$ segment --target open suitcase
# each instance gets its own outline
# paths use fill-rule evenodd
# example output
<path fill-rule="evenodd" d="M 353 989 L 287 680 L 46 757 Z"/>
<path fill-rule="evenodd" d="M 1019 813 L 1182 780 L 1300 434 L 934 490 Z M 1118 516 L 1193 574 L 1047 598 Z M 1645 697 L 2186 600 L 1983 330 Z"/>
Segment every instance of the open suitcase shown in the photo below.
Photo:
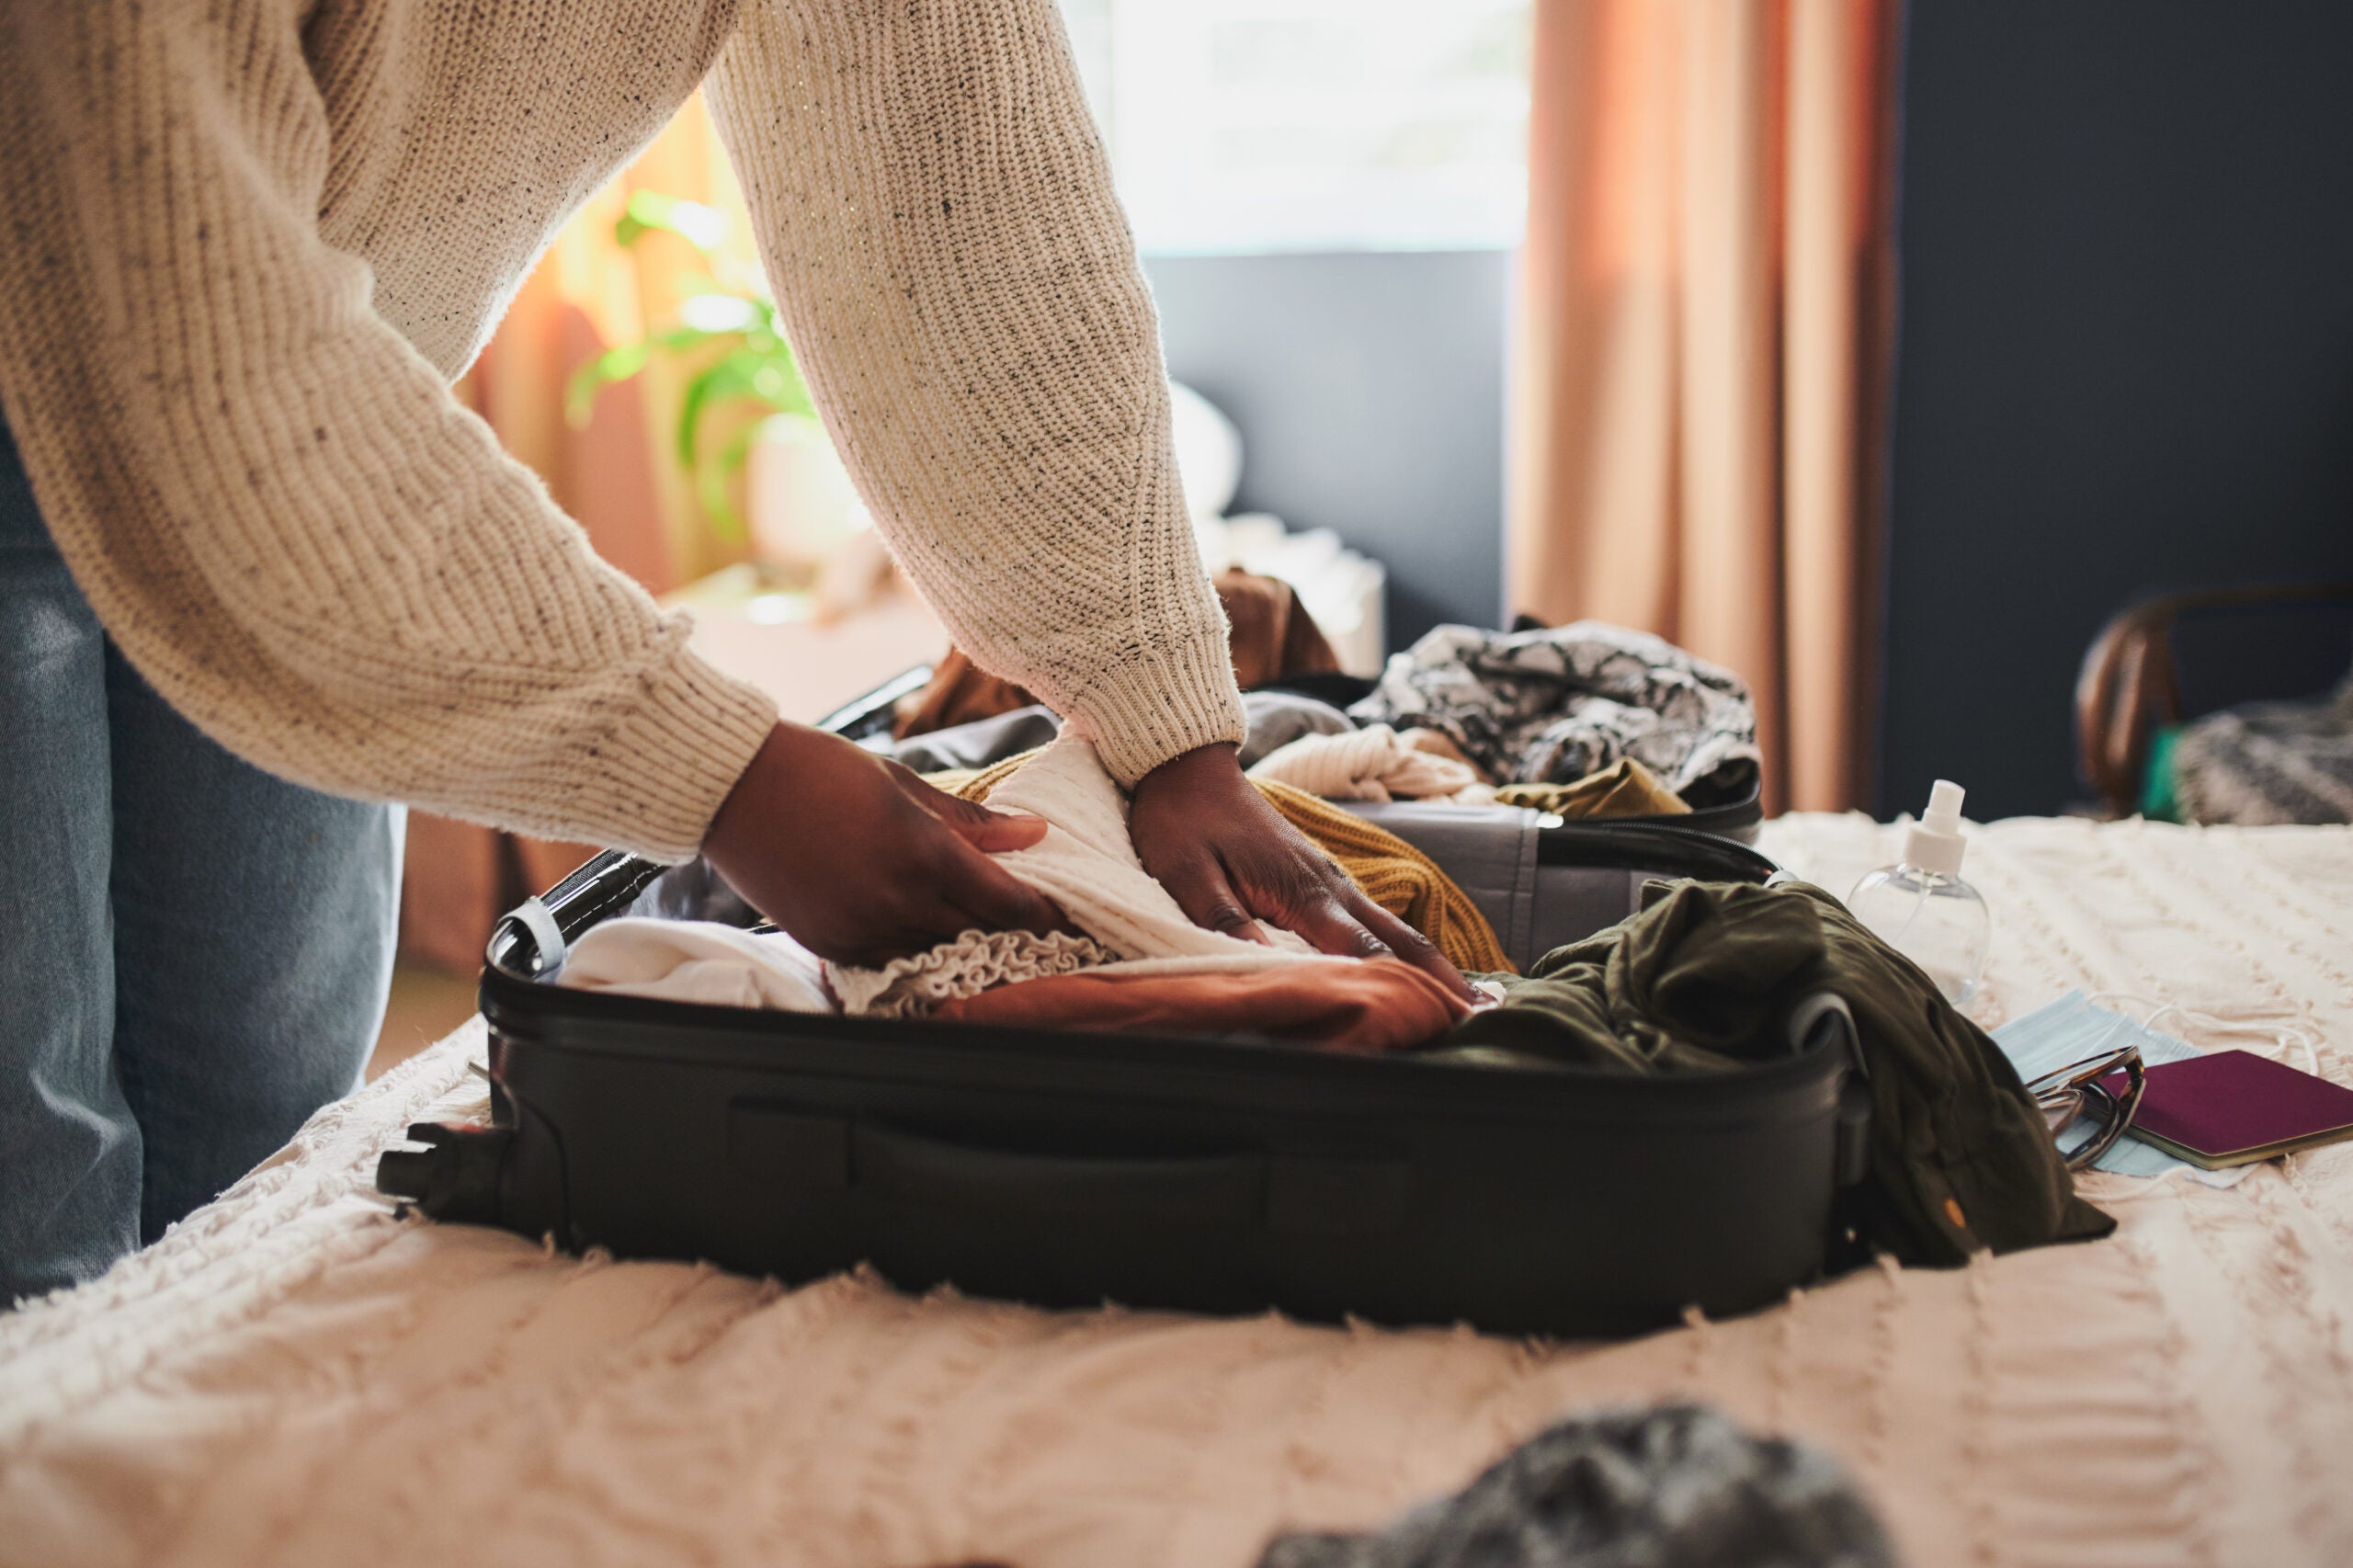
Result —
<path fill-rule="evenodd" d="M 1757 1064 L 1726 1075 L 1661 1077 L 1330 1054 L 1267 1041 L 1080 1034 L 734 1009 L 579 992 L 551 983 L 564 947 L 598 921 L 624 913 L 755 918 L 699 862 L 671 869 L 608 851 L 501 922 L 488 951 L 480 1000 L 491 1029 L 492 1127 L 420 1127 L 380 1162 L 378 1187 L 441 1219 L 487 1223 L 628 1257 L 697 1259 L 797 1282 L 868 1262 L 903 1289 L 938 1284 L 1051 1306 L 1129 1306 L 1474 1324 L 1490 1332 L 1622 1335 L 1673 1322 L 1689 1306 L 1722 1315 L 1763 1305 L 1823 1272 L 1846 1188 L 1861 1177 L 1870 1110 L 1849 1017 L 1835 995 L 1807 998 Z M 1395 805 L 1368 812 L 1433 857 L 1478 902 L 1518 963 L 1626 916 L 1653 876 L 1766 881 L 1776 869 L 1751 848 L 1686 826 L 1563 824 L 1529 812 Z M 864 704 L 828 722 L 855 733 Z"/>

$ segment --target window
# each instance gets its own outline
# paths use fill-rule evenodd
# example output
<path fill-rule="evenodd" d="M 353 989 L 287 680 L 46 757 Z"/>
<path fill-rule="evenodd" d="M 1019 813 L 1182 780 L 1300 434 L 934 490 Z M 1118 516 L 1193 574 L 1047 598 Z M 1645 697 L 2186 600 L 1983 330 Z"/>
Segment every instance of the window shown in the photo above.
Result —
<path fill-rule="evenodd" d="M 1524 218 L 1529 0 L 1062 0 L 1072 40 L 1141 248 L 1151 253 L 1240 253 L 1289 250 L 1492 248 L 1517 244 Z"/>

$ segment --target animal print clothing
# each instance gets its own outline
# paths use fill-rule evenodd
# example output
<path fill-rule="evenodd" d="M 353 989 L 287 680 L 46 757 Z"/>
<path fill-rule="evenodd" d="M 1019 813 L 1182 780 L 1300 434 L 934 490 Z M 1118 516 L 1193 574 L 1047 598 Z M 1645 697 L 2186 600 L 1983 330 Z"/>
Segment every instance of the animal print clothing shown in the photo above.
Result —
<path fill-rule="evenodd" d="M 1643 763 L 1679 794 L 1722 773 L 1759 763 L 1754 703 L 1742 678 L 1653 635 L 1592 620 L 1507 633 L 1456 625 L 1440 626 L 1390 660 L 1374 691 L 1348 710 L 1358 721 L 1439 730 L 1454 739 L 1472 761 L 1500 783 L 1570 783 L 1629 756 Z"/>

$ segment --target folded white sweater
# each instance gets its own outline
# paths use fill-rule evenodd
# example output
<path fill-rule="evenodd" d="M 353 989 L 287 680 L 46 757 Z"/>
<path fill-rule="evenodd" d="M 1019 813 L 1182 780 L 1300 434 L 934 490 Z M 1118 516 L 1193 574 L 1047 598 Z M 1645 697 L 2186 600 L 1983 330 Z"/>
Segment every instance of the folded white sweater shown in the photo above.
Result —
<path fill-rule="evenodd" d="M 1318 954 L 1302 937 L 1266 926 L 1272 948 L 1195 926 L 1171 894 L 1144 869 L 1131 843 L 1126 799 L 1085 738 L 1066 733 L 990 791 L 991 809 L 1037 815 L 1050 824 L 1045 836 L 1035 846 L 995 858 L 1009 873 L 1053 900 L 1080 929 L 1120 960 L 1100 969 L 1136 973 L 1232 972 L 1304 962 L 1346 962 Z M 988 957 L 988 937 L 970 931 L 954 943 L 875 971 L 829 964 L 827 975 L 848 1012 L 881 1010 L 903 977 L 915 971 L 936 972 Z"/>

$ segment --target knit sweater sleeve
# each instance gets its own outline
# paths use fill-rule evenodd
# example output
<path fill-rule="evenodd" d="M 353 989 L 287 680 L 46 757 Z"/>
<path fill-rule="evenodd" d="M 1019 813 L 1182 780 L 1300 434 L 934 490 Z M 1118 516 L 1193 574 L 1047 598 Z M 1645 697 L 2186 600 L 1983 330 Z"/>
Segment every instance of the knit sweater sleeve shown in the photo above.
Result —
<path fill-rule="evenodd" d="M 108 632 L 173 706 L 233 751 L 290 779 L 347 795 L 404 800 L 455 815 L 675 858 L 688 856 L 775 720 L 773 702 L 689 653 L 685 625 L 593 554 L 581 532 L 372 306 L 369 267 L 322 241 L 316 222 L 330 160 L 328 123 L 290 9 L 275 6 L 61 5 L 16 6 L 0 40 L 0 159 L 14 253 L 0 275 L 0 391 L 52 535 Z"/>
<path fill-rule="evenodd" d="M 1051 0 L 751 0 L 712 76 L 711 103 L 750 204 L 788 330 L 831 434 L 900 562 L 974 661 L 1029 687 L 1072 719 L 1123 784 L 1180 752 L 1245 733 L 1220 605 L 1206 577 L 1176 475 L 1156 318 Z"/>

